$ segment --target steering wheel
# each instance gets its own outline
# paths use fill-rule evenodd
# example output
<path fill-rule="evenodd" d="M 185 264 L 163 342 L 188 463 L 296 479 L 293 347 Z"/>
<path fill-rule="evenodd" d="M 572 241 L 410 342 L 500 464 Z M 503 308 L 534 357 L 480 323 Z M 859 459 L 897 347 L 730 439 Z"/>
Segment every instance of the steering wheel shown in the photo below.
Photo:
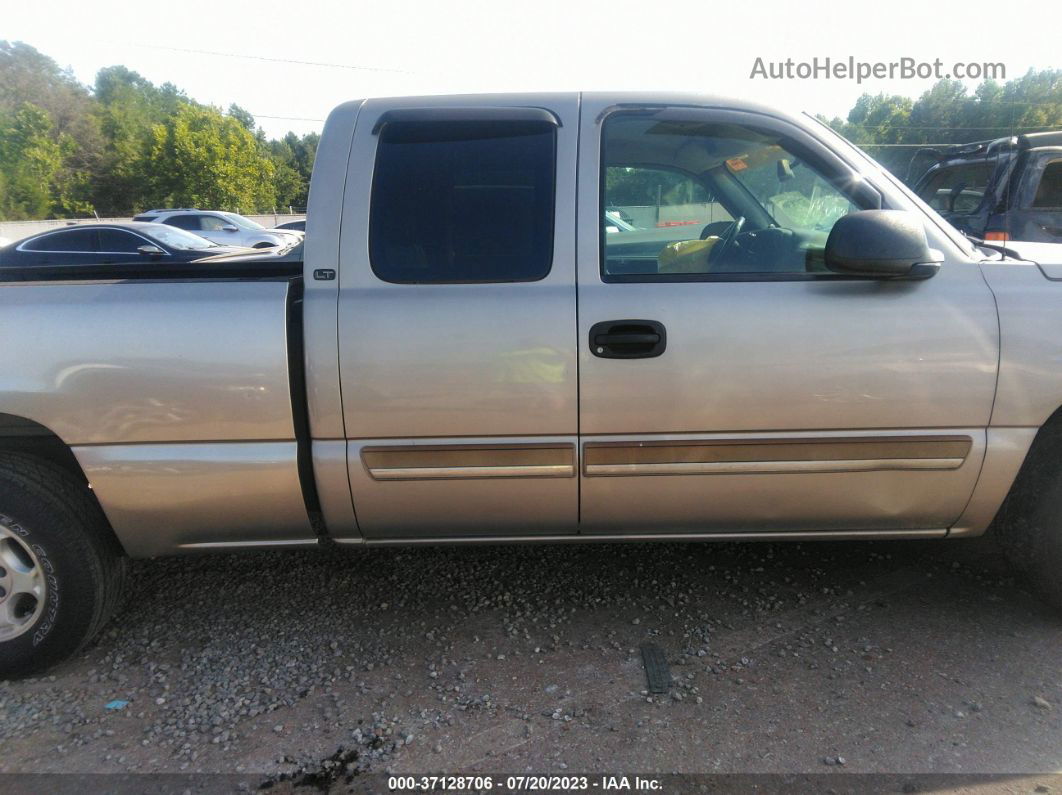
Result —
<path fill-rule="evenodd" d="M 704 226 L 700 234 L 699 239 L 704 240 L 712 236 L 721 236 L 730 229 L 734 222 L 732 221 L 715 221 Z"/>
<path fill-rule="evenodd" d="M 736 238 L 740 233 L 746 221 L 745 216 L 740 216 L 734 220 L 729 228 L 712 247 L 707 258 L 706 264 L 710 265 L 719 262 L 724 254 L 731 246 Z"/>

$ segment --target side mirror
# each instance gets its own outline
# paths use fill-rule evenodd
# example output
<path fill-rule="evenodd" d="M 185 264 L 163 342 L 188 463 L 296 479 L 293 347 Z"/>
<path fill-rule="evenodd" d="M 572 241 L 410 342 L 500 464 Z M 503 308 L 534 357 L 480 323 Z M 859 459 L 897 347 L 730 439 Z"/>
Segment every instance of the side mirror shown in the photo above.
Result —
<path fill-rule="evenodd" d="M 235 232 L 239 231 L 237 226 L 229 224 L 231 225 L 224 225 L 222 228 L 223 231 L 230 232 Z"/>
<path fill-rule="evenodd" d="M 929 249 L 922 218 L 913 212 L 894 210 L 863 210 L 841 217 L 833 226 L 825 247 L 825 263 L 827 268 L 838 273 L 883 278 L 925 279 L 939 271 L 939 256 Z"/>
<path fill-rule="evenodd" d="M 137 252 L 143 256 L 154 257 L 164 256 L 165 252 L 157 246 L 148 244 L 138 247 Z"/>

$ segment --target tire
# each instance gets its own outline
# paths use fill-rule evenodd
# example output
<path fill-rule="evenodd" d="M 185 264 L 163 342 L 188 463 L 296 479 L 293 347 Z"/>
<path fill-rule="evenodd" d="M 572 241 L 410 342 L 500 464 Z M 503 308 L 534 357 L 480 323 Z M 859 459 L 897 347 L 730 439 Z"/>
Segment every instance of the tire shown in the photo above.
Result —
<path fill-rule="evenodd" d="M 1044 600 L 1058 610 L 1062 611 L 1062 424 L 1043 427 L 1034 441 L 1011 490 L 995 521 L 995 530 L 1006 556 L 1015 567 L 1025 574 L 1031 584 Z"/>
<path fill-rule="evenodd" d="M 87 486 L 62 468 L 38 457 L 17 453 L 0 453 L 0 590 L 0 678 L 37 673 L 73 655 L 98 633 L 120 601 L 128 564 L 103 514 Z"/>

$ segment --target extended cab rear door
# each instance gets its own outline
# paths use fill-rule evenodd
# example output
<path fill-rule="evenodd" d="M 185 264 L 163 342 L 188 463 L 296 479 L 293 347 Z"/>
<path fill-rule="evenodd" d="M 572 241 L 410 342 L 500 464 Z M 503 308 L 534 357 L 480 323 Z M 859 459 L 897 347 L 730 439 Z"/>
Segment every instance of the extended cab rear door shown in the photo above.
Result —
<path fill-rule="evenodd" d="M 575 532 L 578 520 L 575 271 L 575 182 L 578 124 L 577 96 L 499 98 L 488 107 L 454 98 L 366 101 L 358 114 L 345 190 L 340 248 L 338 327 L 340 374 L 350 484 L 359 530 L 367 538 L 457 537 L 471 535 L 513 536 Z"/>

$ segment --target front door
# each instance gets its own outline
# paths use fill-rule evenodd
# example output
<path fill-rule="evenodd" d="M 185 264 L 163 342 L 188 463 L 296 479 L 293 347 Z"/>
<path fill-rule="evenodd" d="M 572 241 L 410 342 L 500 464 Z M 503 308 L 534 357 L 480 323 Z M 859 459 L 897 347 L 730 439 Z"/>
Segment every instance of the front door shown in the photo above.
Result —
<path fill-rule="evenodd" d="M 534 104 L 471 108 L 443 99 L 432 105 L 365 102 L 358 117 L 348 173 L 340 249 L 339 340 L 341 383 L 351 491 L 361 533 L 370 538 L 552 535 L 575 532 L 578 519 L 574 205 L 578 118 L 575 98 L 544 97 Z"/>
<path fill-rule="evenodd" d="M 897 204 L 795 124 L 758 114 L 683 108 L 614 108 L 587 96 L 582 111 L 579 218 L 596 220 L 580 229 L 578 285 L 580 358 L 581 516 L 583 532 L 672 533 L 898 531 L 943 531 L 962 513 L 980 469 L 994 387 L 998 346 L 994 303 L 976 265 L 948 254 L 937 276 L 923 281 L 875 281 L 832 275 L 822 265 L 825 243 L 833 222 L 849 211 Z"/>

